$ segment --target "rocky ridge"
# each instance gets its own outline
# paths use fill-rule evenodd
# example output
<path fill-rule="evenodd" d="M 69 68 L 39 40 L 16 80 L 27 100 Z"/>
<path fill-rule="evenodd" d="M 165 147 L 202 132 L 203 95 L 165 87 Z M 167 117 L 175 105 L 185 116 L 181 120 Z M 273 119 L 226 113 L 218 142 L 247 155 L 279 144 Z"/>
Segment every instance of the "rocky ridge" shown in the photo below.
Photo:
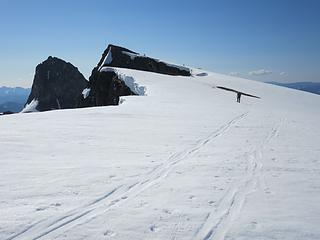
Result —
<path fill-rule="evenodd" d="M 50 56 L 47 60 L 37 66 L 31 92 L 25 106 L 32 105 L 32 109 L 26 109 L 25 112 L 34 111 L 44 111 L 58 109 L 75 108 L 101 106 L 118 105 L 121 96 L 133 95 L 137 95 L 141 94 L 134 89 L 131 89 L 121 76 L 118 76 L 117 71 L 113 68 L 123 68 L 147 71 L 163 74 L 171 75 L 190 76 L 191 72 L 189 68 L 166 63 L 162 61 L 142 55 L 125 48 L 113 45 L 108 45 L 97 65 L 92 71 L 88 82 L 75 66 L 58 58 Z"/>

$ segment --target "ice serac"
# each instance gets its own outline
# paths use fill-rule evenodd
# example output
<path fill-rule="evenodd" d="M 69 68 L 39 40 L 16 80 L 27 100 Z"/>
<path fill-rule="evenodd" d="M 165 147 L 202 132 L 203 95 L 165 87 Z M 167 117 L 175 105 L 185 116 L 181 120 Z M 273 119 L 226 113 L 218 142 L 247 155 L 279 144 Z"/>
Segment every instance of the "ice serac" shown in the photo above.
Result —
<path fill-rule="evenodd" d="M 147 71 L 152 72 L 163 74 L 178 76 L 192 76 L 189 68 L 168 63 L 152 58 L 140 54 L 125 48 L 118 46 L 112 45 L 110 44 L 104 52 L 99 62 L 97 67 L 93 71 L 93 73 L 105 66 L 116 67 L 131 69 Z"/>
<path fill-rule="evenodd" d="M 38 103 L 36 110 L 41 111 L 45 111 L 57 109 L 67 109 L 76 108 L 78 105 L 79 97 L 82 93 L 83 89 L 87 86 L 87 81 L 77 68 L 70 63 L 56 57 L 49 56 L 48 59 L 43 62 L 37 66 L 33 82 L 32 89 L 27 101 L 26 105 L 31 103 L 35 99 L 37 99 Z"/>

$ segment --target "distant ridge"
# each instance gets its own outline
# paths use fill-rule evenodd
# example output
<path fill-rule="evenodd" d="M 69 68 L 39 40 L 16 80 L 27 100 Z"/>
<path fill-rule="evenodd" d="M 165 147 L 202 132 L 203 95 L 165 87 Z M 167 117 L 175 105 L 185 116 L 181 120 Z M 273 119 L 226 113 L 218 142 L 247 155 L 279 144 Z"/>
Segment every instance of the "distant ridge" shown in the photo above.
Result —
<path fill-rule="evenodd" d="M 267 83 L 279 86 L 281 86 L 294 89 L 308 92 L 320 95 L 320 83 L 316 82 L 303 82 L 287 83 L 269 82 L 267 82 Z"/>
<path fill-rule="evenodd" d="M 27 99 L 31 89 L 30 88 L 14 87 L 8 87 L 2 86 L 4 87 L 0 87 L 0 113 L 3 112 L 9 112 L 7 111 L 14 112 L 20 112 L 22 109 Z"/>

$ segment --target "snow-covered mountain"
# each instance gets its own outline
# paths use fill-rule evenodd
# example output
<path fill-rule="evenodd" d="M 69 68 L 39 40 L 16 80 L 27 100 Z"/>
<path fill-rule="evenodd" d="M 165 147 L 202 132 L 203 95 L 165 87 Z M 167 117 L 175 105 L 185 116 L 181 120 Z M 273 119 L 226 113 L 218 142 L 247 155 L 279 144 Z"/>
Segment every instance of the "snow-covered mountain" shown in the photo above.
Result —
<path fill-rule="evenodd" d="M 0 119 L 1 164 L 0 185 L 0 239 L 14 240 L 29 239 L 217 239 L 320 239 L 320 140 L 319 115 L 320 96 L 253 81 L 192 69 L 192 76 L 171 76 L 148 72 L 118 68 L 115 71 L 137 88 L 143 88 L 145 95 L 121 97 L 119 106 L 98 107 L 4 116 Z M 215 87 L 220 86 L 259 96 L 260 100 L 243 96 L 240 104 L 236 102 L 236 94 Z"/>

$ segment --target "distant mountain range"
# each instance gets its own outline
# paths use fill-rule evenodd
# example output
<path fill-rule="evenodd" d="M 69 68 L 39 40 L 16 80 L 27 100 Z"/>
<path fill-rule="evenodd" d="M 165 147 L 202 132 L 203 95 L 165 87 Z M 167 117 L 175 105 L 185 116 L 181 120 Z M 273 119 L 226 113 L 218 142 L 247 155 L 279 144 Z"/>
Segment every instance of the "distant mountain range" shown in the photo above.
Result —
<path fill-rule="evenodd" d="M 0 113 L 9 111 L 12 112 L 20 112 L 24 106 L 28 97 L 30 93 L 30 89 L 28 88 L 14 87 L 16 88 L 4 87 L 0 87 Z"/>
<path fill-rule="evenodd" d="M 305 82 L 287 83 L 269 82 L 267 82 L 267 83 L 276 85 L 286 87 L 291 88 L 308 92 L 320 95 L 320 83 L 314 82 Z"/>

